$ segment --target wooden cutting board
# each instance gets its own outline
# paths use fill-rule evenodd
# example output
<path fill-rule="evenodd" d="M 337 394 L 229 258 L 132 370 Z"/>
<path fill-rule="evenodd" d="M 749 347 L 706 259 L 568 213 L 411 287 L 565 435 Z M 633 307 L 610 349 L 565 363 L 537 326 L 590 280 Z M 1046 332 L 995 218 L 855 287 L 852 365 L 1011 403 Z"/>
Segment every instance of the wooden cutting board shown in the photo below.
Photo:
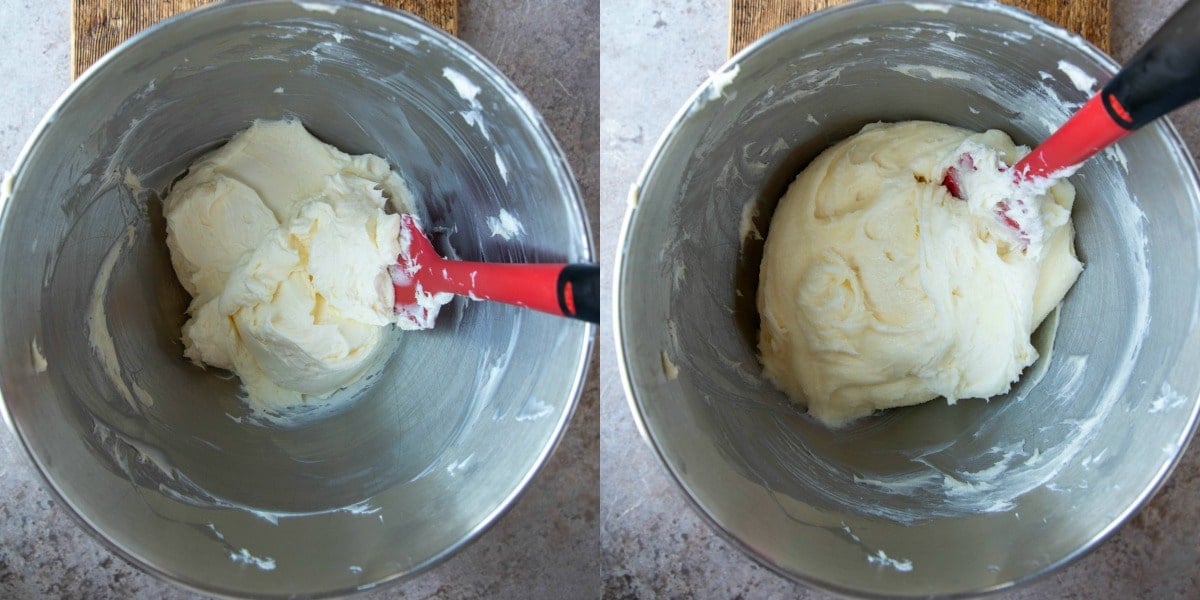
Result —
<path fill-rule="evenodd" d="M 731 0 L 730 56 L 765 34 L 788 22 L 811 12 L 846 3 L 847 0 Z M 1008 0 L 1009 4 L 1028 10 L 1083 36 L 1103 51 L 1110 52 L 1111 36 L 1111 0 Z"/>
<path fill-rule="evenodd" d="M 147 26 L 180 12 L 210 3 L 213 0 L 72 0 L 71 31 L 72 36 L 71 53 L 72 78 L 77 77 L 102 55 Z M 453 35 L 458 35 L 458 0 L 375 0 L 378 4 L 409 11 Z"/>

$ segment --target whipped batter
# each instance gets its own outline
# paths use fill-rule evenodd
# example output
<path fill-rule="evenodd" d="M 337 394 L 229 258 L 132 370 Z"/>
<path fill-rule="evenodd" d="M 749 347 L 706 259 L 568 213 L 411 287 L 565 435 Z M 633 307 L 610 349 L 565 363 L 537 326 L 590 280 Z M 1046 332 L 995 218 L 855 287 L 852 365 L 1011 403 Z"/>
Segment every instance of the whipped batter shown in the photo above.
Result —
<path fill-rule="evenodd" d="M 197 364 L 232 370 L 242 379 L 253 409 L 283 409 L 331 394 L 362 376 L 380 347 L 384 327 L 398 322 L 393 313 L 394 291 L 387 270 L 401 252 L 400 215 L 384 210 L 389 201 L 396 212 L 413 212 L 413 198 L 405 183 L 380 156 L 351 156 L 314 138 L 298 121 L 256 122 L 224 146 L 198 160 L 164 198 L 168 245 L 176 274 L 192 298 L 182 336 L 186 356 Z"/>
<path fill-rule="evenodd" d="M 996 216 L 997 204 L 1014 191 L 994 188 L 1012 177 L 992 177 L 1030 151 L 996 130 L 979 134 L 930 121 L 871 125 L 821 154 L 799 175 L 780 202 L 772 220 L 761 265 L 758 303 L 761 319 L 759 346 L 766 376 L 823 423 L 834 428 L 880 409 L 917 404 L 943 396 L 952 404 L 960 398 L 985 398 L 1006 392 L 1038 355 L 1030 340 L 1031 333 L 1063 298 L 1083 269 L 1073 250 L 1074 231 L 1070 220 L 1075 188 L 1065 180 L 1035 191 L 1041 195 L 1028 196 L 1019 215 L 1022 235 Z M 965 201 L 955 198 L 942 184 L 943 174 L 966 153 L 970 154 L 981 175 L 963 180 Z"/>

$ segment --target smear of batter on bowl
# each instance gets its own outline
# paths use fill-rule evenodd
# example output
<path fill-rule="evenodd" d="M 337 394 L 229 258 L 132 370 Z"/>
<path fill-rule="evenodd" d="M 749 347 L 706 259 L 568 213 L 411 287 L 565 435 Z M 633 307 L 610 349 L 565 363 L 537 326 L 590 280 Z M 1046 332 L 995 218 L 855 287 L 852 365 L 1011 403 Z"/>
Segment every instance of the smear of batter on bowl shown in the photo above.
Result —
<path fill-rule="evenodd" d="M 975 77 L 971 74 L 966 72 L 925 65 L 900 64 L 888 67 L 888 69 L 915 78 L 925 80 L 933 79 L 964 80 L 970 80 Z"/>
<path fill-rule="evenodd" d="M 757 228 L 754 221 L 759 215 L 757 204 L 752 201 L 746 203 L 742 208 L 739 227 L 739 239 L 742 246 L 751 238 L 759 240 L 763 239 L 762 235 Z"/>
<path fill-rule="evenodd" d="M 662 351 L 660 354 L 661 367 L 665 378 L 669 380 L 674 380 L 678 378 L 679 370 L 676 364 L 671 359 L 666 351 Z"/>
<path fill-rule="evenodd" d="M 295 3 L 306 11 L 315 12 L 324 12 L 330 14 L 336 14 L 339 8 L 337 5 L 329 5 L 313 2 L 307 2 L 299 1 Z"/>
<path fill-rule="evenodd" d="M 946 4 L 920 3 L 911 3 L 910 5 L 916 10 L 924 12 L 933 12 L 948 13 L 950 9 L 950 5 Z"/>
<path fill-rule="evenodd" d="M 1079 67 L 1066 61 L 1060 60 L 1057 64 L 1058 69 L 1068 76 L 1071 81 L 1073 86 L 1079 91 L 1091 94 L 1095 93 L 1096 79 L 1086 73 Z"/>
<path fill-rule="evenodd" d="M 913 564 L 910 560 L 904 559 L 898 559 L 889 557 L 883 550 L 878 550 L 876 554 L 868 556 L 868 562 L 884 567 L 889 567 L 901 572 L 911 572 L 913 569 Z"/>
<path fill-rule="evenodd" d="M 406 324 L 393 314 L 394 290 L 387 270 L 403 249 L 399 214 L 385 211 L 389 202 L 397 212 L 412 212 L 415 202 L 405 182 L 378 155 L 349 155 L 311 136 L 298 121 L 258 121 L 220 148 L 196 161 L 163 199 L 168 245 L 177 277 L 192 297 L 182 335 L 186 356 L 195 363 L 234 371 L 244 383 L 252 409 L 277 411 L 321 400 L 363 376 L 380 350 L 386 326 Z"/>
<path fill-rule="evenodd" d="M 146 390 L 141 387 L 131 374 L 128 379 L 123 375 L 115 342 L 108 325 L 108 316 L 105 310 L 109 284 L 112 279 L 114 268 L 127 250 L 133 245 L 136 234 L 136 228 L 131 224 L 125 227 L 103 259 L 92 288 L 85 322 L 87 327 L 89 344 L 99 359 L 104 372 L 118 393 L 131 409 L 138 411 L 144 406 L 154 405 L 154 400 Z"/>
<path fill-rule="evenodd" d="M 740 65 L 734 63 L 731 67 L 727 67 L 719 71 L 710 73 L 707 92 L 700 106 L 721 98 L 732 99 L 736 96 L 736 91 L 726 91 L 733 84 L 740 72 Z"/>
<path fill-rule="evenodd" d="M 490 216 L 486 218 L 486 222 L 489 228 L 491 237 L 500 237 L 505 240 L 509 240 L 521 236 L 525 231 L 522 223 L 514 216 L 505 209 L 501 209 L 498 215 L 494 217 Z"/>
<path fill-rule="evenodd" d="M 508 168 L 507 164 L 501 156 L 498 148 L 493 150 L 494 156 L 494 161 L 499 172 L 503 180 L 506 184 L 509 183 Z"/>
<path fill-rule="evenodd" d="M 44 373 L 48 367 L 48 363 L 36 339 L 33 339 L 30 344 L 31 360 L 32 365 L 36 373 Z"/>
<path fill-rule="evenodd" d="M 980 174 L 970 185 L 1001 185 L 1012 177 L 1000 172 L 1029 152 L 996 129 L 979 134 L 930 121 L 872 125 L 822 153 L 799 175 L 780 202 L 770 226 L 760 270 L 758 305 L 762 322 L 758 344 L 766 376 L 823 423 L 833 428 L 881 409 L 922 403 L 934 399 L 986 398 L 1004 393 L 1039 356 L 1029 337 L 1060 302 L 1083 269 L 1073 250 L 1074 231 L 1070 220 L 1075 188 L 1063 180 L 1027 200 L 1019 232 L 996 215 L 1005 190 L 976 187 L 958 199 L 941 183 L 946 170 L 969 152 Z"/>
<path fill-rule="evenodd" d="M 6 201 L 12 194 L 14 183 L 14 174 L 11 172 L 5 172 L 0 180 L 0 201 Z"/>
<path fill-rule="evenodd" d="M 229 556 L 230 560 L 240 563 L 256 567 L 261 570 L 268 571 L 276 569 L 276 561 L 271 557 L 259 557 L 252 554 L 245 548 L 241 548 L 237 553 L 231 552 Z"/>
<path fill-rule="evenodd" d="M 140 180 L 132 171 L 133 170 L 127 168 L 124 173 L 123 182 L 133 195 L 139 195 L 143 190 Z"/>
<path fill-rule="evenodd" d="M 484 138 L 490 140 L 490 134 L 485 126 L 483 118 L 483 107 L 478 97 L 482 89 L 461 73 L 446 66 L 442 71 L 442 76 L 451 83 L 459 97 L 467 102 L 470 110 L 460 111 L 460 115 L 468 125 L 478 128 Z"/>

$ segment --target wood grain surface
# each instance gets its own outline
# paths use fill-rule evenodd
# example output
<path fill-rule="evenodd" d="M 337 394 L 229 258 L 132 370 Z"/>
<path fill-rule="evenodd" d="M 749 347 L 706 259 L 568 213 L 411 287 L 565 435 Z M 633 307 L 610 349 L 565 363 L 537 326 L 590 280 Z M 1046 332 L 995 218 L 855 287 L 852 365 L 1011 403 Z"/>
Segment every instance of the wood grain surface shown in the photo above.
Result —
<path fill-rule="evenodd" d="M 844 3 L 848 0 L 731 0 L 730 44 L 729 52 L 731 56 L 763 35 L 790 21 L 812 12 Z M 1032 12 L 1081 35 L 1106 52 L 1111 51 L 1111 0 L 1009 0 L 1008 3 Z"/>
<path fill-rule="evenodd" d="M 210 3 L 213 0 L 72 0 L 71 25 L 71 76 L 75 79 L 102 55 L 147 26 L 180 12 Z M 409 11 L 453 35 L 458 35 L 458 0 L 376 0 L 378 4 Z"/>

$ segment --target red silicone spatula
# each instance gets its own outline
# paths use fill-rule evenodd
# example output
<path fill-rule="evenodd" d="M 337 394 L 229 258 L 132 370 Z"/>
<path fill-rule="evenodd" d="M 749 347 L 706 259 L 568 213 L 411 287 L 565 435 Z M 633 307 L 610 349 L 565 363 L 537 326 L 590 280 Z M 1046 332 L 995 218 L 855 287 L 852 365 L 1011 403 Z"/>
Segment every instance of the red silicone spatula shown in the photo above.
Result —
<path fill-rule="evenodd" d="M 1105 87 L 1047 139 L 1010 169 L 1016 187 L 1038 179 L 1050 178 L 1085 161 L 1140 127 L 1200 97 L 1200 0 L 1190 0 L 1171 17 Z M 961 171 L 976 168 L 970 155 L 964 155 L 946 172 L 943 183 L 954 197 L 962 198 Z M 997 206 L 1000 219 L 1025 236 L 1010 213 L 1025 203 L 1018 195 L 1009 202 Z"/>
<path fill-rule="evenodd" d="M 395 308 L 397 315 L 408 320 L 419 329 L 433 328 L 437 310 L 421 303 L 420 299 L 431 294 L 448 293 L 510 304 L 596 323 L 599 319 L 599 266 L 595 264 L 513 264 L 470 262 L 445 259 L 439 255 L 412 215 L 405 214 L 401 216 L 403 234 L 410 237 L 409 250 L 398 257 L 398 263 L 390 268 L 395 292 Z"/>

